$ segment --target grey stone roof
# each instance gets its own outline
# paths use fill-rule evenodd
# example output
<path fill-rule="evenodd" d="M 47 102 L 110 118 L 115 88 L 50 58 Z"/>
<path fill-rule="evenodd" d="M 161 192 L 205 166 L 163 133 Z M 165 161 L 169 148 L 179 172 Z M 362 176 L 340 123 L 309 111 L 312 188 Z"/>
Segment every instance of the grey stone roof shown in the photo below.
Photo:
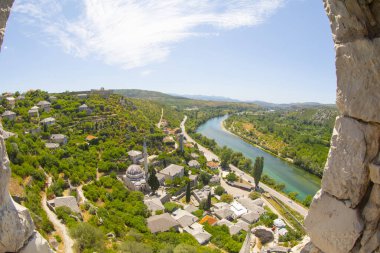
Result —
<path fill-rule="evenodd" d="M 82 109 L 87 108 L 89 107 L 85 104 L 81 104 L 83 105 L 79 106 L 79 108 L 84 108 Z"/>
<path fill-rule="evenodd" d="M 232 210 L 228 209 L 221 209 L 216 211 L 215 210 L 215 215 L 220 219 L 226 219 L 232 217 L 234 213 Z"/>
<path fill-rule="evenodd" d="M 247 209 L 250 211 L 256 212 L 260 214 L 260 215 L 264 213 L 265 211 L 265 209 L 263 207 L 256 205 L 254 201 L 249 198 L 240 198 L 242 199 L 237 199 L 237 203 L 238 202 L 242 205 Z"/>
<path fill-rule="evenodd" d="M 62 140 L 66 138 L 66 136 L 62 134 L 52 134 L 50 138 L 52 140 Z"/>
<path fill-rule="evenodd" d="M 39 106 L 49 106 L 52 104 L 50 102 L 46 101 L 41 101 L 36 104 Z"/>
<path fill-rule="evenodd" d="M 200 209 L 195 206 L 190 204 L 188 206 L 187 204 L 184 208 L 184 210 L 190 212 L 188 213 L 192 213 Z"/>
<path fill-rule="evenodd" d="M 173 214 L 172 216 L 183 228 L 191 225 L 198 221 L 198 218 L 189 212 L 181 209 L 177 209 Z"/>
<path fill-rule="evenodd" d="M 190 160 L 188 163 L 189 166 L 192 167 L 199 167 L 200 165 L 200 163 L 196 160 Z"/>
<path fill-rule="evenodd" d="M 167 213 L 164 213 L 164 214 L 152 216 L 147 219 L 147 221 L 148 227 L 152 233 L 163 232 L 170 230 L 173 227 L 178 227 L 179 225 L 179 223 L 174 219 L 173 219 L 171 215 Z"/>
<path fill-rule="evenodd" d="M 45 143 L 45 147 L 49 149 L 54 149 L 59 147 L 61 146 L 57 143 Z"/>
<path fill-rule="evenodd" d="M 16 115 L 16 113 L 8 110 L 6 111 L 2 114 L 3 118 L 5 116 L 9 116 Z"/>
<path fill-rule="evenodd" d="M 128 155 L 132 157 L 136 157 L 137 156 L 142 155 L 142 152 L 140 151 L 132 150 L 128 152 Z"/>
<path fill-rule="evenodd" d="M 251 212 L 253 211 L 249 212 L 248 213 L 241 216 L 241 219 L 249 223 L 249 224 L 253 224 L 254 222 L 258 221 L 259 217 L 260 219 L 260 214 L 257 212 Z"/>
<path fill-rule="evenodd" d="M 70 208 L 73 212 L 78 213 L 80 213 L 80 210 L 75 197 L 73 196 L 68 196 L 64 197 L 57 197 L 54 199 L 47 202 L 55 207 L 54 208 L 65 206 Z"/>
<path fill-rule="evenodd" d="M 51 122 L 55 122 L 55 118 L 51 117 L 47 117 L 49 118 L 46 118 L 40 121 L 43 123 Z"/>
<path fill-rule="evenodd" d="M 185 167 L 174 164 L 172 164 L 160 171 L 160 173 L 165 175 L 174 176 L 180 173 L 185 169 L 183 168 Z"/>
<path fill-rule="evenodd" d="M 221 219 L 221 220 L 217 222 L 217 225 L 221 226 L 226 225 L 228 227 L 232 226 L 233 224 L 232 222 L 226 219 Z"/>
<path fill-rule="evenodd" d="M 146 199 L 144 200 L 144 204 L 149 208 L 147 209 L 153 212 L 160 210 L 164 210 L 165 209 L 162 203 L 159 198 L 153 198 L 151 199 Z"/>

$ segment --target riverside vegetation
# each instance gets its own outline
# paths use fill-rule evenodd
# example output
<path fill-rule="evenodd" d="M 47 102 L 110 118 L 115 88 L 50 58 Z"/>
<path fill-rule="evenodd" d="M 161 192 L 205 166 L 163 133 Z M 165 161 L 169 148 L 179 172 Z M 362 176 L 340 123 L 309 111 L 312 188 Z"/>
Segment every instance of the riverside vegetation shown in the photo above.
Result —
<path fill-rule="evenodd" d="M 330 140 L 337 111 L 334 107 L 322 107 L 318 108 L 309 108 L 289 110 L 267 111 L 262 111 L 254 113 L 247 113 L 230 116 L 225 122 L 226 128 L 246 140 L 263 148 L 280 157 L 285 158 L 309 172 L 321 177 L 326 160 L 330 145 Z"/>

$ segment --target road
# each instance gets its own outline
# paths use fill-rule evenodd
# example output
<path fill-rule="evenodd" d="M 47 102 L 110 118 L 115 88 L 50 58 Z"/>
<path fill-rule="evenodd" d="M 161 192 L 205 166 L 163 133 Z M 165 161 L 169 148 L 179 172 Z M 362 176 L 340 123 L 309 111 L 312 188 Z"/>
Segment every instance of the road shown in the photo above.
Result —
<path fill-rule="evenodd" d="M 183 121 L 182 121 L 180 126 L 183 134 L 187 141 L 188 142 L 190 142 L 194 144 L 197 144 L 199 150 L 203 153 L 207 160 L 207 161 L 211 161 L 216 160 L 214 161 L 219 161 L 219 157 L 215 154 L 209 150 L 198 143 L 190 137 L 187 133 L 185 128 L 185 124 L 187 119 L 187 117 L 186 115 Z"/>
<path fill-rule="evenodd" d="M 307 215 L 308 211 L 306 208 L 295 202 L 286 196 L 281 193 L 278 192 L 272 188 L 261 182 L 260 181 L 259 185 L 263 190 L 267 192 L 274 197 L 278 199 L 294 210 L 301 214 L 304 218 Z M 248 174 L 239 169 L 235 166 L 231 164 L 229 165 L 230 169 L 236 173 L 238 175 L 243 178 L 243 180 L 247 181 L 254 182 L 254 178 Z"/>
<path fill-rule="evenodd" d="M 53 224 L 55 229 L 60 236 L 62 237 L 62 239 L 64 246 L 64 252 L 67 253 L 73 253 L 72 246 L 73 248 L 74 243 L 73 239 L 70 237 L 67 229 L 65 225 L 61 223 L 59 219 L 56 217 L 55 213 L 50 210 L 47 205 L 46 201 L 47 201 L 46 197 L 46 193 L 43 193 L 42 200 L 42 206 L 45 212 L 46 212 L 49 219 Z"/>
<path fill-rule="evenodd" d="M 307 215 L 308 211 L 306 208 L 295 202 L 286 196 L 282 194 L 271 188 L 265 184 L 260 182 L 260 187 L 274 197 L 285 203 L 288 206 L 299 213 L 304 217 Z M 185 125 L 187 119 L 186 115 L 184 119 L 181 123 L 181 127 L 182 131 L 188 142 L 191 142 L 198 145 L 199 150 L 203 152 L 208 162 L 209 161 L 215 160 L 219 161 L 219 157 L 211 151 L 195 142 L 186 132 Z M 236 174 L 240 176 L 246 181 L 254 182 L 254 181 L 253 177 L 249 175 L 237 168 L 237 167 L 230 164 L 230 167 L 233 172 L 234 170 Z"/>

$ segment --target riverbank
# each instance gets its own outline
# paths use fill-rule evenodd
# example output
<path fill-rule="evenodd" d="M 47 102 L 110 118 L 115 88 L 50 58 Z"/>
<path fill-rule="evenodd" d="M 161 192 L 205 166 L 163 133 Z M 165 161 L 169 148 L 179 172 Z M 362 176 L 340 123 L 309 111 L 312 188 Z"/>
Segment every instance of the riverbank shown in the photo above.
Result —
<path fill-rule="evenodd" d="M 221 128 L 225 131 L 232 135 L 236 136 L 236 137 L 241 139 L 242 141 L 246 142 L 251 145 L 262 150 L 263 151 L 272 155 L 294 166 L 296 166 L 308 173 L 317 177 L 321 180 L 321 176 L 318 174 L 313 172 L 311 169 L 300 166 L 294 163 L 293 159 L 288 157 L 283 157 L 255 143 L 243 135 L 240 134 L 231 129 L 226 129 L 228 128 L 224 125 L 227 118 L 221 122 Z"/>
<path fill-rule="evenodd" d="M 225 125 L 225 123 L 226 119 L 221 122 L 221 128 L 226 132 L 237 137 L 255 147 L 261 149 L 261 150 L 274 156 L 290 164 L 295 165 L 292 159 L 290 158 L 286 158 L 282 157 L 275 153 L 263 147 L 258 145 L 247 138 L 238 134 L 238 133 L 233 132 L 233 130 L 227 129 Z"/>

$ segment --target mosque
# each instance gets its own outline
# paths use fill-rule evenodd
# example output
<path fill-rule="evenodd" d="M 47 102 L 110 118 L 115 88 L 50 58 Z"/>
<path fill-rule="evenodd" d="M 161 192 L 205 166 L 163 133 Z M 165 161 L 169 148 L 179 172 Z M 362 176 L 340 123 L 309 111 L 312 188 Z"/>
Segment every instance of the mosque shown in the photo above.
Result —
<path fill-rule="evenodd" d="M 144 192 L 149 190 L 149 186 L 147 182 L 149 176 L 148 171 L 148 157 L 146 145 L 146 142 L 144 141 L 143 149 L 144 169 L 139 165 L 137 164 L 133 164 L 129 166 L 127 170 L 125 175 L 123 177 L 124 182 L 128 189 L 135 191 L 139 191 Z"/>

